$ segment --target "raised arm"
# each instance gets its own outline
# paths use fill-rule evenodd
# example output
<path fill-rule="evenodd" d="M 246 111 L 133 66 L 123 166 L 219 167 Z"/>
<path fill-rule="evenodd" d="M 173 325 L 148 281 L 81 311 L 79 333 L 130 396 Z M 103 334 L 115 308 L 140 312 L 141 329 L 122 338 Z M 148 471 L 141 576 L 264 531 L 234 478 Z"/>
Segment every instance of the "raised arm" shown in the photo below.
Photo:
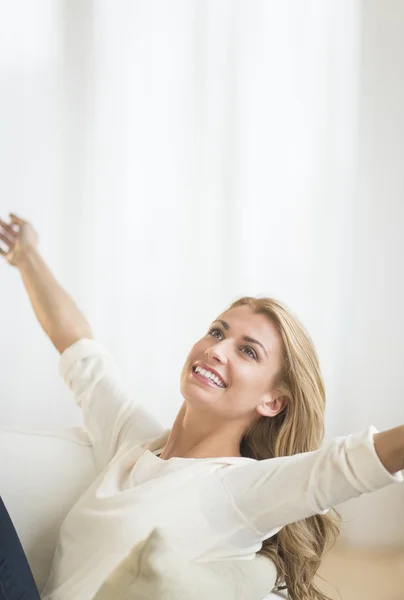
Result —
<path fill-rule="evenodd" d="M 11 223 L 0 220 L 0 240 L 6 245 L 7 250 L 0 249 L 0 252 L 9 263 L 18 268 L 36 315 L 42 327 L 61 354 L 59 365 L 60 374 L 73 393 L 76 403 L 82 409 L 84 423 L 92 443 L 97 464 L 102 470 L 123 444 L 129 447 L 138 442 L 160 436 L 164 430 L 160 424 L 138 404 L 134 400 L 122 380 L 120 372 L 111 355 L 97 342 L 92 339 L 92 331 L 86 319 L 73 301 L 57 282 L 37 250 L 38 235 L 29 223 L 11 214 Z"/>
<path fill-rule="evenodd" d="M 0 239 L 6 247 L 6 250 L 0 248 L 0 254 L 4 256 L 7 262 L 18 269 L 39 323 L 54 345 L 60 353 L 77 341 L 84 338 L 92 338 L 91 328 L 87 320 L 69 295 L 58 283 L 37 249 L 38 241 L 38 235 L 30 223 L 10 213 L 10 222 L 8 223 L 0 219 Z"/>

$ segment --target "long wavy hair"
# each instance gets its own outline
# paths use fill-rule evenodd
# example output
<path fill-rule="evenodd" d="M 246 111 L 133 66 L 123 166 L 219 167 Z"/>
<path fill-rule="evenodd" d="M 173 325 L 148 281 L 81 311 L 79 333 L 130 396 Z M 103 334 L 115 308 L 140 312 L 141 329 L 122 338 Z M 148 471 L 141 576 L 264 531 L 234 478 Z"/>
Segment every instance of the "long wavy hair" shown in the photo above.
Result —
<path fill-rule="evenodd" d="M 315 450 L 320 447 L 324 434 L 325 388 L 315 347 L 307 331 L 294 315 L 279 301 L 269 298 L 244 297 L 234 301 L 227 310 L 240 306 L 248 305 L 254 313 L 266 315 L 276 327 L 282 340 L 283 352 L 283 364 L 272 385 L 287 399 L 286 407 L 275 417 L 270 418 L 263 416 L 256 420 L 245 433 L 240 445 L 241 455 L 258 460 L 291 455 Z M 314 579 L 324 554 L 335 542 L 339 533 L 340 515 L 333 509 L 324 515 L 316 515 L 283 527 L 277 534 L 264 542 L 259 553 L 274 561 L 277 571 L 276 589 L 287 589 L 290 600 L 330 600 L 316 585 Z"/>

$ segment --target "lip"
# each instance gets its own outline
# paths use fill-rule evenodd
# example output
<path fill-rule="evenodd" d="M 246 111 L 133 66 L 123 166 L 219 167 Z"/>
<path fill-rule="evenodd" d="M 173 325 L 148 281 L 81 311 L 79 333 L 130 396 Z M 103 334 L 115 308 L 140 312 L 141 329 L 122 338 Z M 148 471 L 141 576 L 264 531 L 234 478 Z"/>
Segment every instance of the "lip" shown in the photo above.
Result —
<path fill-rule="evenodd" d="M 205 385 L 210 387 L 214 387 L 217 389 L 224 389 L 226 388 L 222 388 L 212 381 L 210 381 L 198 373 L 197 373 L 192 370 L 192 376 L 199 382 Z"/>
<path fill-rule="evenodd" d="M 192 371 L 195 376 L 199 375 L 194 372 L 195 367 L 200 367 L 210 372 L 218 377 L 224 383 L 225 389 L 227 386 L 227 384 L 223 376 L 210 366 L 205 363 L 201 362 L 196 362 L 192 367 Z M 208 383 L 210 383 L 205 379 L 201 377 L 200 378 L 202 379 Z M 215 384 L 212 384 L 216 386 L 214 387 L 220 387 Z"/>

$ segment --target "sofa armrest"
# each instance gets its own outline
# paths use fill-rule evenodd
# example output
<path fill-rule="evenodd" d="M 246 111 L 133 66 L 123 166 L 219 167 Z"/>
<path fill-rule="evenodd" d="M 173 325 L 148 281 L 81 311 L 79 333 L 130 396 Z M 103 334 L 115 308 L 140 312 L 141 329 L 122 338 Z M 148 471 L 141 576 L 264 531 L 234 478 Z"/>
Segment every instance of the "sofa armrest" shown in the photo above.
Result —
<path fill-rule="evenodd" d="M 78 428 L 61 428 L 47 431 L 23 429 L 0 428 L 0 493 L 13 521 L 26 554 L 39 590 L 41 591 L 48 577 L 60 527 L 68 512 L 84 491 L 96 477 L 96 471 L 91 444 L 85 431 Z"/>

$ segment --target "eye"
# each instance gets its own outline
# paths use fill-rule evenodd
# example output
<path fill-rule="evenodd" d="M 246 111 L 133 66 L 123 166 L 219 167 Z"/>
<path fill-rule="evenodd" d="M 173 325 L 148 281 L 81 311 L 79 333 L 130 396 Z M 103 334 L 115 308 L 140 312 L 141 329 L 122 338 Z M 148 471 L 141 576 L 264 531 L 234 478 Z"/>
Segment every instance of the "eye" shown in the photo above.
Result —
<path fill-rule="evenodd" d="M 254 350 L 250 347 L 244 347 L 242 350 L 242 351 L 245 350 L 248 352 L 244 352 L 249 356 L 255 360 L 257 360 L 257 355 Z M 247 353 L 249 352 L 250 354 Z"/>
<path fill-rule="evenodd" d="M 218 336 L 214 334 L 217 332 L 221 335 L 219 336 L 223 336 L 223 332 L 218 328 L 211 328 L 208 333 L 213 337 L 215 337 L 218 339 L 221 339 L 216 337 Z"/>

